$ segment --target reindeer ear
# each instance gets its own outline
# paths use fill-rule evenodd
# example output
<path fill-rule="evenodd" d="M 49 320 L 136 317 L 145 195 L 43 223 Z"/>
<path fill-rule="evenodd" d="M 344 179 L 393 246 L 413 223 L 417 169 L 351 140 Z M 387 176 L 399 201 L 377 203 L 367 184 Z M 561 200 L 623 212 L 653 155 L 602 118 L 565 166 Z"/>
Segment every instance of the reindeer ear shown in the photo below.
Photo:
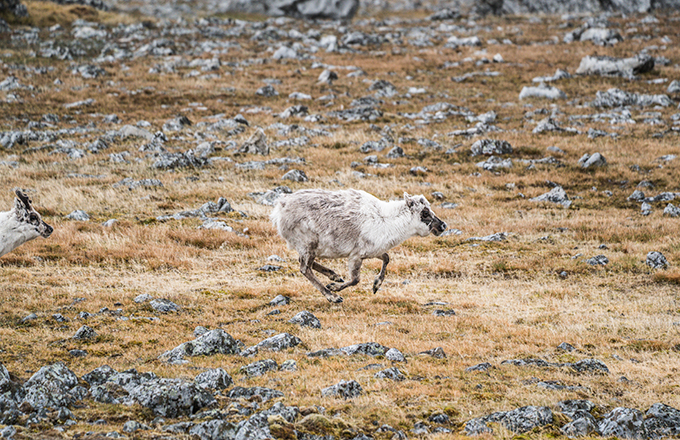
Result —
<path fill-rule="evenodd" d="M 404 192 L 404 200 L 406 204 L 406 206 L 410 209 L 414 206 L 415 202 L 409 195 L 407 192 Z"/>

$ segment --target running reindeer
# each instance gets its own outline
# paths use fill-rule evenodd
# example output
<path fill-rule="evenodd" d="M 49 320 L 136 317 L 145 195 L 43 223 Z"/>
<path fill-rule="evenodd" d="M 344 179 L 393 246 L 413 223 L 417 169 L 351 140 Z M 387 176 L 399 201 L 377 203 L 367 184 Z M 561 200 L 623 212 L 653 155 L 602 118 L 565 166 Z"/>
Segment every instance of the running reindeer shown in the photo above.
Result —
<path fill-rule="evenodd" d="M 344 299 L 335 293 L 359 283 L 360 269 L 364 259 L 377 258 L 382 260 L 382 267 L 373 284 L 373 293 L 377 292 L 383 282 L 389 259 L 387 251 L 414 235 L 427 236 L 430 232 L 438 236 L 447 229 L 447 225 L 434 214 L 423 195 L 410 196 L 405 192 L 402 200 L 384 202 L 363 191 L 355 190 L 330 191 L 314 189 L 299 191 L 279 198 L 271 215 L 271 220 L 290 247 L 298 251 L 301 272 L 330 302 L 339 303 Z M 350 281 L 346 282 L 335 272 L 314 260 L 321 259 L 334 259 L 348 258 Z M 324 286 L 311 270 L 322 273 L 333 282 Z"/>
<path fill-rule="evenodd" d="M 6 212 L 0 212 L 0 256 L 8 253 L 24 243 L 40 236 L 47 238 L 53 232 L 53 228 L 42 220 L 40 215 L 33 209 L 31 200 L 19 189 L 15 189 L 16 199 L 15 198 L 14 208 Z"/>

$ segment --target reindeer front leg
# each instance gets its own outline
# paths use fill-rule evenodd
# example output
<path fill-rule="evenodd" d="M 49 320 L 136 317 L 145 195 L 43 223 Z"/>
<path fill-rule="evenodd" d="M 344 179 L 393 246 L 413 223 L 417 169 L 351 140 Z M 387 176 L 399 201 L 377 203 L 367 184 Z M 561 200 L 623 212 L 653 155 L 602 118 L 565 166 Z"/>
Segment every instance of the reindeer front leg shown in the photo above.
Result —
<path fill-rule="evenodd" d="M 381 269 L 378 275 L 374 281 L 373 288 L 373 293 L 375 294 L 381 286 L 384 280 L 386 273 L 386 268 L 390 260 L 388 254 L 384 253 L 380 258 L 383 262 Z"/>

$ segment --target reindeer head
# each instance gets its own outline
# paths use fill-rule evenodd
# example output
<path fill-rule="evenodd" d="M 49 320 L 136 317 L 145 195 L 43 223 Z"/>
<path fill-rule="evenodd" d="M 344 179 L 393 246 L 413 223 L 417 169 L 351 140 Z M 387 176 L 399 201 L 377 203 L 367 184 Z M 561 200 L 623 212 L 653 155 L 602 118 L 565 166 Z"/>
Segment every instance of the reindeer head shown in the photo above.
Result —
<path fill-rule="evenodd" d="M 30 239 L 40 236 L 46 238 L 50 236 L 53 231 L 52 227 L 44 222 L 38 212 L 36 212 L 32 206 L 31 201 L 25 193 L 19 189 L 15 189 L 16 198 L 15 203 L 15 213 L 23 231 Z"/>
<path fill-rule="evenodd" d="M 418 235 L 422 236 L 426 236 L 430 233 L 439 236 L 447 229 L 447 224 L 437 217 L 431 209 L 429 203 L 423 195 L 410 196 L 405 191 L 404 195 L 404 199 L 408 208 L 412 212 Z"/>

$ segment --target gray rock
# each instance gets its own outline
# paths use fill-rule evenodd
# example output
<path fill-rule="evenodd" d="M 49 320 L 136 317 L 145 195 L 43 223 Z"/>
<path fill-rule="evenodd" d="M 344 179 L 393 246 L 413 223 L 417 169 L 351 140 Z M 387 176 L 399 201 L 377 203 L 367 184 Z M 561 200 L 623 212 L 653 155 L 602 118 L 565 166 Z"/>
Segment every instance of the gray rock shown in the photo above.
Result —
<path fill-rule="evenodd" d="M 193 340 L 181 344 L 177 347 L 160 355 L 159 359 L 169 362 L 182 361 L 185 357 L 200 356 L 207 356 L 215 354 L 238 354 L 240 350 L 238 342 L 222 329 L 216 329 L 208 332 Z"/>
<path fill-rule="evenodd" d="M 480 155 L 485 155 L 489 156 L 496 155 L 511 154 L 513 151 L 511 144 L 506 141 L 493 139 L 482 139 L 475 142 L 471 147 L 471 153 L 473 156 Z"/>
<path fill-rule="evenodd" d="M 274 299 L 269 302 L 270 307 L 271 306 L 278 306 L 287 305 L 290 303 L 290 299 L 288 297 L 281 295 L 277 295 Z"/>
<path fill-rule="evenodd" d="M 559 123 L 551 117 L 547 117 L 542 119 L 532 131 L 533 134 L 538 134 L 546 132 L 550 132 L 569 133 L 576 134 L 580 132 L 576 129 L 570 128 L 565 128 L 561 127 Z"/>
<path fill-rule="evenodd" d="M 617 88 L 611 88 L 605 92 L 597 91 L 595 100 L 590 104 L 595 107 L 610 107 L 633 106 L 647 107 L 652 106 L 659 106 L 666 107 L 670 106 L 674 103 L 667 95 L 663 94 L 653 95 L 633 93 L 624 91 Z"/>
<path fill-rule="evenodd" d="M 511 159 L 503 159 L 499 157 L 495 156 L 491 156 L 485 161 L 480 162 L 476 164 L 476 166 L 488 171 L 494 171 L 500 169 L 505 169 L 513 167 L 513 163 Z"/>
<path fill-rule="evenodd" d="M 340 397 L 346 399 L 348 399 L 356 397 L 363 393 L 363 389 L 359 383 L 353 380 L 349 381 L 341 380 L 339 383 L 321 390 L 322 396 L 327 397 L 331 396 L 334 397 Z"/>
<path fill-rule="evenodd" d="M 466 369 L 465 371 L 469 372 L 482 371 L 486 371 L 494 367 L 489 363 L 488 362 L 484 362 L 467 368 Z"/>
<path fill-rule="evenodd" d="M 598 255 L 586 260 L 586 263 L 592 266 L 602 265 L 603 266 L 608 265 L 609 261 L 607 257 L 603 255 Z"/>
<path fill-rule="evenodd" d="M 294 59 L 298 58 L 298 54 L 295 50 L 288 47 L 284 45 L 278 48 L 272 55 L 272 59 L 276 60 L 287 59 Z"/>
<path fill-rule="evenodd" d="M 230 390 L 226 397 L 233 399 L 244 399 L 249 400 L 256 396 L 264 402 L 276 398 L 282 397 L 285 395 L 280 391 L 263 387 L 255 387 L 245 388 L 237 386 Z"/>
<path fill-rule="evenodd" d="M 88 354 L 88 352 L 84 350 L 76 349 L 71 349 L 73 350 L 69 350 L 69 352 L 70 356 L 75 357 L 86 357 Z"/>
<path fill-rule="evenodd" d="M 152 296 L 146 293 L 145 294 L 141 294 L 135 297 L 133 300 L 136 303 L 142 303 L 154 299 Z"/>
<path fill-rule="evenodd" d="M 591 41 L 596 44 L 601 45 L 612 45 L 617 43 L 623 41 L 623 37 L 616 31 L 612 29 L 604 28 L 597 28 L 591 27 L 582 32 L 579 39 L 581 41 Z"/>
<path fill-rule="evenodd" d="M 255 348 L 259 350 L 264 349 L 274 351 L 280 351 L 292 348 L 298 345 L 303 342 L 299 338 L 288 333 L 282 333 L 266 339 L 257 344 Z"/>
<path fill-rule="evenodd" d="M 187 382 L 180 379 L 158 379 L 149 381 L 136 386 L 129 391 L 129 397 L 134 401 L 150 409 L 158 416 L 174 418 L 181 416 L 194 414 L 204 407 L 214 402 L 212 394 L 191 382 Z"/>
<path fill-rule="evenodd" d="M 592 402 L 588 400 L 580 400 L 566 400 L 558 402 L 556 406 L 563 413 L 573 419 L 578 418 L 583 412 L 590 413 L 597 406 Z"/>
<path fill-rule="evenodd" d="M 234 440 L 265 440 L 273 437 L 269 429 L 268 416 L 263 413 L 258 413 L 240 423 L 239 423 L 237 432 L 235 436 Z"/>
<path fill-rule="evenodd" d="M 162 313 L 179 312 L 181 308 L 178 305 L 171 301 L 166 299 L 162 299 L 152 299 L 150 302 L 151 307 L 156 311 Z"/>
<path fill-rule="evenodd" d="M 467 241 L 474 241 L 497 242 L 501 242 L 506 240 L 509 233 L 505 232 L 498 232 L 500 233 L 495 233 L 487 236 L 479 237 L 471 237 L 466 240 Z"/>
<path fill-rule="evenodd" d="M 647 254 L 646 260 L 646 264 L 650 267 L 654 269 L 664 269 L 668 267 L 668 263 L 664 255 L 660 252 L 656 251 L 652 251 Z"/>
<path fill-rule="evenodd" d="M 586 169 L 593 167 L 601 167 L 607 165 L 606 159 L 599 152 L 591 155 L 586 153 L 579 159 L 578 163 L 581 168 Z"/>
<path fill-rule="evenodd" d="M 279 369 L 278 365 L 275 360 L 271 359 L 263 359 L 241 367 L 239 371 L 249 377 L 256 377 L 261 376 L 265 374 L 270 371 L 275 371 Z"/>
<path fill-rule="evenodd" d="M 644 200 L 645 200 L 645 193 L 640 190 L 636 189 L 626 200 L 640 202 Z"/>
<path fill-rule="evenodd" d="M 645 420 L 644 422 L 645 428 L 650 438 L 655 439 L 671 437 L 677 437 L 680 433 L 680 411 L 667 405 L 660 403 L 654 403 L 645 414 Z"/>
<path fill-rule="evenodd" d="M 200 168 L 208 164 L 208 160 L 195 155 L 193 150 L 189 150 L 185 152 L 175 153 L 164 153 L 160 154 L 155 162 L 150 166 L 154 169 L 160 169 L 165 170 L 187 168 Z"/>
<path fill-rule="evenodd" d="M 391 98 L 397 95 L 398 92 L 394 85 L 388 81 L 381 79 L 374 82 L 369 86 L 368 91 L 375 91 L 374 96 L 377 98 Z"/>
<path fill-rule="evenodd" d="M 530 98 L 541 98 L 553 100 L 558 99 L 566 99 L 567 95 L 562 91 L 556 87 L 542 84 L 538 86 L 524 86 L 521 91 L 519 95 L 519 100 Z"/>
<path fill-rule="evenodd" d="M 144 424 L 133 420 L 128 420 L 123 426 L 122 431 L 128 433 L 133 433 L 139 430 L 151 430 L 151 427 L 148 426 Z"/>
<path fill-rule="evenodd" d="M 557 69 L 554 75 L 550 76 L 540 77 L 536 77 L 532 79 L 532 82 L 540 83 L 551 82 L 556 81 L 562 79 L 568 79 L 572 77 L 567 71 L 561 69 Z"/>
<path fill-rule="evenodd" d="M 583 360 L 573 363 L 566 365 L 574 370 L 579 373 L 609 374 L 609 370 L 607 366 L 602 361 L 595 359 L 583 359 Z"/>
<path fill-rule="evenodd" d="M 677 207 L 671 203 L 668 203 L 663 212 L 663 215 L 666 215 L 672 217 L 676 217 L 680 216 L 680 207 Z"/>
<path fill-rule="evenodd" d="M 428 355 L 433 357 L 434 358 L 439 359 L 443 359 L 447 357 L 442 347 L 435 347 L 435 348 L 425 351 L 418 353 L 421 354 Z"/>
<path fill-rule="evenodd" d="M 307 115 L 309 110 L 307 106 L 303 105 L 294 105 L 287 108 L 282 112 L 278 115 L 282 119 L 286 119 L 295 116 L 303 117 Z"/>
<path fill-rule="evenodd" d="M 73 339 L 81 340 L 92 339 L 96 338 L 97 334 L 94 329 L 86 325 L 82 325 L 76 332 L 73 337 Z"/>
<path fill-rule="evenodd" d="M 267 137 L 262 129 L 258 129 L 248 140 L 247 139 L 238 151 L 241 153 L 252 154 L 268 155 L 270 150 L 267 141 Z"/>
<path fill-rule="evenodd" d="M 233 381 L 230 375 L 226 371 L 221 368 L 215 368 L 213 369 L 209 369 L 201 373 L 195 377 L 194 382 L 197 386 L 203 389 L 221 390 L 233 385 Z"/>
<path fill-rule="evenodd" d="M 108 365 L 103 366 L 99 367 L 89 373 L 85 374 L 83 378 L 88 384 L 93 385 L 98 385 L 102 384 L 106 382 L 112 377 L 119 373 Z"/>
<path fill-rule="evenodd" d="M 557 349 L 567 352 L 572 352 L 576 350 L 574 346 L 566 342 L 561 342 L 557 347 Z"/>
<path fill-rule="evenodd" d="M 256 95 L 259 95 L 265 97 L 274 97 L 279 95 L 279 94 L 275 89 L 273 86 L 268 84 L 260 88 L 256 91 Z"/>
<path fill-rule="evenodd" d="M 125 139 L 129 137 L 136 137 L 145 139 L 149 141 L 154 141 L 154 134 L 142 128 L 130 125 L 125 125 L 119 129 L 117 133 L 121 138 Z"/>
<path fill-rule="evenodd" d="M 547 407 L 525 406 L 506 413 L 501 421 L 504 427 L 516 433 L 524 433 L 538 427 L 547 425 L 553 422 L 553 415 L 551 410 Z"/>
<path fill-rule="evenodd" d="M 564 435 L 570 438 L 586 437 L 592 435 L 599 435 L 599 430 L 596 421 L 591 417 L 581 417 L 574 420 L 560 428 L 560 432 Z"/>
<path fill-rule="evenodd" d="M 280 365 L 279 370 L 282 371 L 286 371 L 293 372 L 298 371 L 297 362 L 294 360 L 286 360 Z"/>
<path fill-rule="evenodd" d="M 580 75 L 590 75 L 613 76 L 633 77 L 638 74 L 649 72 L 654 68 L 654 57 L 647 55 L 640 54 L 633 57 L 624 59 L 605 56 L 587 56 L 582 59 L 576 73 Z"/>
<path fill-rule="evenodd" d="M 359 0 L 246 0 L 229 0 L 227 3 L 227 10 L 257 14 L 265 14 L 275 16 L 279 16 L 284 15 L 298 18 L 311 19 L 351 20 L 356 13 L 360 5 Z"/>
<path fill-rule="evenodd" d="M 676 93 L 680 93 L 680 81 L 676 80 L 673 80 L 669 85 L 667 89 L 667 93 L 672 94 Z"/>
<path fill-rule="evenodd" d="M 556 203 L 561 205 L 566 208 L 569 208 L 572 204 L 563 188 L 561 186 L 557 186 L 547 193 L 541 195 L 530 199 L 530 201 L 537 202 L 547 202 Z"/>
<path fill-rule="evenodd" d="M 624 439 L 644 439 L 648 438 L 648 433 L 645 427 L 644 419 L 644 415 L 640 410 L 622 407 L 617 407 L 609 413 L 605 415 L 598 425 L 599 430 L 601 435 L 607 437 L 618 437 Z"/>
<path fill-rule="evenodd" d="M 398 349 L 394 348 L 390 348 L 385 354 L 385 359 L 386 359 L 393 362 L 406 362 L 406 358 L 404 356 Z"/>
<path fill-rule="evenodd" d="M 267 206 L 274 206 L 275 202 L 280 196 L 284 194 L 289 194 L 293 192 L 289 187 L 285 186 L 280 186 L 273 189 L 269 190 L 265 192 L 257 193 L 249 193 L 248 195 L 255 199 L 257 203 Z"/>
<path fill-rule="evenodd" d="M 58 363 L 43 367 L 30 378 L 23 386 L 25 394 L 23 402 L 30 405 L 34 410 L 49 409 L 55 409 L 68 406 L 77 400 L 74 390 L 78 383 L 78 377 L 62 363 Z"/>
<path fill-rule="evenodd" d="M 320 321 L 311 313 L 307 311 L 301 311 L 288 321 L 290 323 L 297 324 L 303 327 L 309 327 L 318 329 L 322 328 Z"/>
<path fill-rule="evenodd" d="M 89 221 L 90 217 L 85 211 L 81 210 L 75 210 L 73 211 L 65 217 L 70 220 L 81 221 Z"/>
<path fill-rule="evenodd" d="M 164 123 L 162 128 L 164 132 L 173 131 L 180 131 L 184 129 L 193 125 L 193 124 L 187 117 L 182 115 L 175 118 L 169 120 Z"/>
<path fill-rule="evenodd" d="M 376 378 L 393 380 L 394 381 L 402 381 L 406 379 L 406 378 L 397 367 L 392 367 L 378 372 L 373 376 Z"/>
<path fill-rule="evenodd" d="M 641 213 L 643 216 L 647 216 L 651 214 L 652 210 L 652 206 L 648 203 L 647 202 L 643 202 L 641 205 Z"/>
<path fill-rule="evenodd" d="M 318 78 L 318 83 L 332 85 L 333 82 L 339 78 L 336 72 L 333 71 L 329 69 L 324 69 Z M 328 43 L 333 46 L 334 46 L 334 43 Z"/>
<path fill-rule="evenodd" d="M 190 428 L 189 427 L 188 433 L 191 437 L 196 436 L 201 440 L 232 440 L 235 438 L 237 431 L 237 426 L 232 423 L 222 420 L 215 419 L 217 420 L 211 420 L 196 424 Z"/>
<path fill-rule="evenodd" d="M 193 333 L 194 337 L 199 337 L 208 332 L 209 331 L 206 327 L 202 326 L 198 326 L 194 329 Z"/>
<path fill-rule="evenodd" d="M 282 176 L 283 181 L 284 180 L 290 180 L 296 182 L 307 182 L 308 178 L 304 172 L 304 171 L 296 169 L 291 169 Z"/>

